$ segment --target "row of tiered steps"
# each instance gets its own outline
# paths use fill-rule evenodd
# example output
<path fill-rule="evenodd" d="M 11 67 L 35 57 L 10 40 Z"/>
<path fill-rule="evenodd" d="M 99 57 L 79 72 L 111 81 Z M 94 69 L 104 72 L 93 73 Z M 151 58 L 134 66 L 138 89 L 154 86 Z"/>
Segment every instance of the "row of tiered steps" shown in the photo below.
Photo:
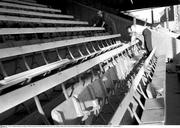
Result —
<path fill-rule="evenodd" d="M 104 124 L 115 124 L 111 122 L 119 109 L 124 100 L 125 95 L 129 94 L 129 89 L 132 88 L 135 77 L 142 66 L 145 62 L 151 66 L 150 60 L 157 60 L 151 58 L 154 54 L 150 56 L 148 61 L 146 52 L 140 47 L 140 42 L 133 42 L 130 44 L 126 44 L 120 41 L 120 34 L 115 34 L 111 35 L 104 30 L 106 29 L 99 27 L 89 27 L 88 22 L 75 20 L 73 16 L 61 14 L 61 10 L 49 8 L 45 5 L 41 5 L 36 3 L 23 2 L 20 0 L 4 0 L 0 2 L 0 42 L 0 118 L 0 124 L 22 124 L 26 125 L 31 124 Z M 119 118 L 119 122 L 122 120 Z"/>

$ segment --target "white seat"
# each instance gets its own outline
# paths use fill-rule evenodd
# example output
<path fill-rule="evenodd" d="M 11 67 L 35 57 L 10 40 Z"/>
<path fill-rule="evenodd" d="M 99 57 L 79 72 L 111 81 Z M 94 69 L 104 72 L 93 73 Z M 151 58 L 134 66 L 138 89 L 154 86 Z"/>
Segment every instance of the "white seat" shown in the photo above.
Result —
<path fill-rule="evenodd" d="M 75 125 L 80 124 L 83 120 L 85 123 L 86 124 L 91 124 L 91 121 L 93 117 L 99 110 L 99 108 L 98 101 L 92 97 L 89 89 L 87 86 L 80 90 L 70 98 L 52 110 L 51 114 L 55 124 L 62 124 Z"/>
<path fill-rule="evenodd" d="M 80 107 L 79 103 L 77 103 L 75 99 L 73 98 L 75 97 L 72 97 L 62 103 L 56 107 L 51 111 L 51 116 L 53 120 L 55 125 L 73 125 L 77 124 L 76 125 L 81 123 L 81 120 L 83 116 L 83 114 Z"/>

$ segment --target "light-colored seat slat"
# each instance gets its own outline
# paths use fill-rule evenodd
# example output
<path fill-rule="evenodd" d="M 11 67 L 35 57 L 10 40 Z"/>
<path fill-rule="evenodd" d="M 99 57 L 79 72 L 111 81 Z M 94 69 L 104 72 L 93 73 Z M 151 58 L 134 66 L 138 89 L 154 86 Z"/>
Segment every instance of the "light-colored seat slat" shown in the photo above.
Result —
<path fill-rule="evenodd" d="M 61 10 L 54 9 L 48 8 L 35 7 L 26 5 L 21 5 L 13 3 L 0 2 L 0 5 L 3 6 L 17 8 L 19 8 L 31 10 L 37 11 L 35 10 L 40 11 L 52 12 L 56 12 L 61 13 Z"/>
<path fill-rule="evenodd" d="M 20 82 L 24 81 L 28 79 L 30 79 L 34 77 L 47 72 L 58 68 L 65 64 L 69 63 L 71 61 L 67 59 L 64 60 L 48 64 L 37 68 L 26 71 L 9 77 L 7 77 L 3 80 L 0 81 L 1 86 L 0 89 L 1 90 L 11 86 Z"/>
<path fill-rule="evenodd" d="M 77 65 L 55 74 L 48 77 L 40 80 L 36 82 L 29 84 L 24 87 L 20 88 L 3 95 L 1 95 L 0 102 L 0 113 L 1 113 L 23 102 L 29 99 L 58 85 L 66 81 L 71 78 L 80 74 L 86 71 L 92 67 L 93 67 L 101 62 L 105 61 L 105 60 L 114 56 L 133 45 L 137 44 L 138 43 L 134 43 L 130 45 L 128 44 L 124 44 L 123 46 L 113 50 L 107 52 L 103 54 L 89 60 L 83 63 L 81 63 Z"/>
<path fill-rule="evenodd" d="M 148 123 L 149 124 L 157 123 L 161 122 L 164 123 L 164 109 L 155 109 L 151 110 L 147 110 L 143 111 L 142 118 L 141 116 L 141 120 L 143 123 L 144 124 Z"/>
<path fill-rule="evenodd" d="M 31 3 L 38 3 L 34 0 L 20 0 L 18 1 L 23 1 Z"/>
<path fill-rule="evenodd" d="M 46 5 L 38 4 L 34 3 L 24 2 L 25 1 L 12 0 L 1 0 L 7 2 L 8 2 L 12 3 L 10 2 L 15 3 L 25 5 L 34 6 L 46 8 L 48 6 Z"/>
<path fill-rule="evenodd" d="M 42 23 L 57 24 L 75 24 L 82 25 L 86 25 L 89 23 L 87 22 L 80 21 L 66 20 L 58 20 L 48 19 L 42 18 L 44 19 L 40 18 L 32 18 L 20 17 L 12 16 L 0 15 L 0 21 L 8 21 L 21 22 L 36 23 Z"/>
<path fill-rule="evenodd" d="M 1 28 L 0 31 L 0 35 L 16 34 L 24 34 L 39 33 L 46 33 L 61 32 L 75 32 L 79 31 L 77 32 L 82 31 L 97 31 L 106 30 L 102 27 L 48 27 L 44 28 L 46 27 L 42 27 L 40 28 Z"/>
<path fill-rule="evenodd" d="M 3 89 L 13 85 L 14 84 L 18 84 L 16 83 L 22 82 L 28 79 L 30 79 L 43 73 L 47 73 L 45 72 L 50 71 L 54 69 L 58 68 L 59 65 L 62 65 L 57 62 L 56 62 L 43 66 L 27 71 L 21 73 L 8 77 L 7 76 L 4 80 L 0 81 L 0 84 L 3 85 L 5 85 L 1 88 L 0 89 Z M 113 45 L 105 48 L 107 49 L 111 47 L 116 47 L 120 44 L 115 44 Z M 66 60 L 66 62 L 64 59 L 63 63 L 65 63 L 70 62 Z M 79 59 L 83 59 L 84 57 L 83 55 L 81 58 L 77 58 Z M 97 52 L 93 53 L 96 54 L 96 53 Z M 103 50 L 105 50 L 104 48 Z M 91 55 L 92 57 L 92 54 Z"/>
<path fill-rule="evenodd" d="M 153 98 L 151 99 L 147 99 L 145 102 L 145 109 L 155 109 L 164 108 L 164 98 Z"/>
<path fill-rule="evenodd" d="M 121 35 L 119 34 L 115 34 L 117 35 L 100 36 L 96 37 L 90 37 L 74 39 L 59 41 L 52 42 L 48 43 L 40 44 L 30 45 L 18 47 L 8 48 L 0 49 L 0 59 L 5 58 L 12 56 L 14 56 L 26 54 L 30 53 L 35 52 L 51 49 L 60 47 L 74 45 L 82 43 L 84 43 L 92 41 L 104 40 L 118 37 Z"/>
<path fill-rule="evenodd" d="M 45 17 L 58 18 L 63 18 L 72 19 L 75 17 L 70 15 L 56 14 L 49 14 L 40 12 L 28 11 L 22 10 L 12 9 L 0 8 L 0 12 L 3 13 L 13 14 L 17 14 L 20 15 L 18 14 L 25 15 L 36 16 L 43 17 L 41 16 Z"/>

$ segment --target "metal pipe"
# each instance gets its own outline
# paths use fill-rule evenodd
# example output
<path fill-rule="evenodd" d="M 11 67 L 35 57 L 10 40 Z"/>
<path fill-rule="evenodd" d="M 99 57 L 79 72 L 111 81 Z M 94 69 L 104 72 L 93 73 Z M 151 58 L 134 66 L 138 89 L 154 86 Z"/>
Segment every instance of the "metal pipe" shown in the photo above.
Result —
<path fill-rule="evenodd" d="M 43 121 L 46 125 L 50 125 L 50 123 L 47 118 L 40 103 L 39 99 L 36 95 L 34 98 L 36 105 L 36 106 L 38 110 L 38 111 L 42 117 Z"/>
<path fill-rule="evenodd" d="M 63 92 L 64 95 L 66 99 L 69 99 L 69 97 L 66 90 L 64 83 L 61 84 L 61 85 Z"/>
<path fill-rule="evenodd" d="M 168 10 L 169 12 L 169 7 L 166 7 L 165 10 L 166 15 L 166 19 L 167 29 L 169 29 L 169 15 Z"/>

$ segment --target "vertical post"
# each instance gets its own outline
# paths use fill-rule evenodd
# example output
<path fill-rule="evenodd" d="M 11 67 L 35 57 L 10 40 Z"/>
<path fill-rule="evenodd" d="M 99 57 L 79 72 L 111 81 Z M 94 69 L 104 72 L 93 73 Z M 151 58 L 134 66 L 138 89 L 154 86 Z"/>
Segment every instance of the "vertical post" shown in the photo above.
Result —
<path fill-rule="evenodd" d="M 152 27 L 154 23 L 154 14 L 153 9 L 152 7 L 151 12 L 152 23 Z"/>
<path fill-rule="evenodd" d="M 8 75 L 7 72 L 6 72 L 4 67 L 1 61 L 0 62 L 0 69 L 1 69 L 3 74 L 1 74 L 5 77 L 9 76 Z"/>
<path fill-rule="evenodd" d="M 55 50 L 57 54 L 59 60 L 63 60 L 62 59 L 59 53 L 57 47 Z"/>
<path fill-rule="evenodd" d="M 24 63 L 28 71 L 29 69 L 30 71 L 30 68 L 28 64 L 24 55 L 22 55 Z"/>
<path fill-rule="evenodd" d="M 134 5 L 133 0 L 130 0 L 130 1 L 133 6 L 133 3 Z"/>
<path fill-rule="evenodd" d="M 167 29 L 169 29 L 169 17 L 168 10 L 169 12 L 169 7 L 166 7 L 165 10 L 166 15 L 166 19 Z"/>
<path fill-rule="evenodd" d="M 135 33 L 136 33 L 136 23 L 137 25 L 136 21 L 137 22 L 135 17 L 133 17 L 133 24 L 134 28 L 131 28 L 135 30 L 131 30 Z M 137 34 L 133 35 L 136 36 L 136 35 Z"/>
<path fill-rule="evenodd" d="M 133 17 L 133 24 L 135 27 L 136 23 L 136 19 L 137 18 Z"/>
<path fill-rule="evenodd" d="M 144 24 L 144 26 L 147 26 L 147 19 L 148 21 L 147 17 Z"/>
<path fill-rule="evenodd" d="M 41 54 L 45 63 L 48 64 L 48 62 L 43 51 L 41 51 Z"/>
<path fill-rule="evenodd" d="M 39 113 L 41 114 L 43 120 L 46 125 L 50 125 L 50 123 L 47 118 L 40 103 L 39 99 L 36 95 L 34 98 L 36 105 L 37 108 Z"/>
<path fill-rule="evenodd" d="M 64 95 L 66 99 L 69 99 L 69 97 L 66 90 L 64 83 L 61 84 L 61 85 L 63 92 Z"/>
<path fill-rule="evenodd" d="M 179 9 L 180 11 L 180 6 L 178 4 L 177 6 L 177 16 L 178 28 L 179 31 L 180 27 L 179 22 L 180 20 L 180 14 Z"/>

